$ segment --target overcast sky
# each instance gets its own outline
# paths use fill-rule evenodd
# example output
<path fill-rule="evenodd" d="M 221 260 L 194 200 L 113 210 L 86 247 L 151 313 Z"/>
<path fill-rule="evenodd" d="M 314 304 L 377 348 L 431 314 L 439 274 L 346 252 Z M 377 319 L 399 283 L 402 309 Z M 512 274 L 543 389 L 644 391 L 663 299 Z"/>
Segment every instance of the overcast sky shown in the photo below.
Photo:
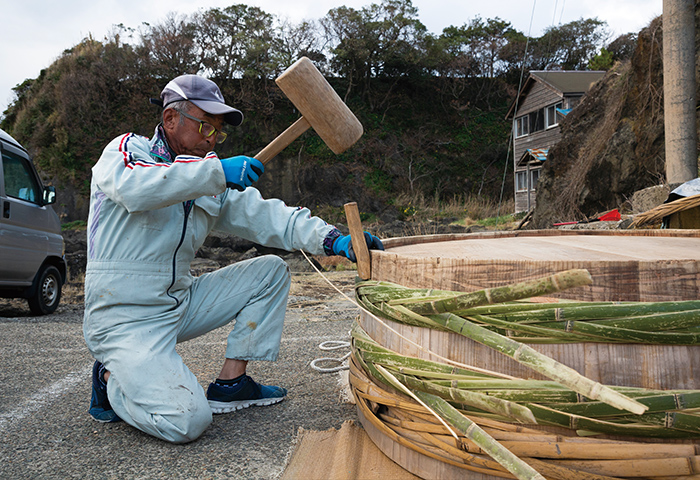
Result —
<path fill-rule="evenodd" d="M 238 0 L 197 2 L 180 0 L 63 0 L 59 2 L 43 0 L 0 0 L 0 8 L 3 20 L 0 35 L 0 116 L 13 98 L 12 88 L 28 78 L 35 78 L 67 49 L 75 45 L 90 34 L 100 41 L 111 31 L 113 25 L 122 24 L 127 27 L 137 28 L 144 22 L 152 24 L 159 23 L 168 12 L 191 13 L 200 9 L 221 8 L 238 3 L 245 3 L 259 7 L 268 13 L 295 21 L 306 19 L 321 19 L 330 9 L 343 5 L 357 9 L 382 0 Z M 662 0 L 488 0 L 484 1 L 462 0 L 413 0 L 413 5 L 418 8 L 418 17 L 431 33 L 440 34 L 447 25 L 461 26 L 477 15 L 485 19 L 499 17 L 510 22 L 517 30 L 534 37 L 540 36 L 547 27 L 583 18 L 597 18 L 606 22 L 613 35 L 639 31 L 662 12 Z"/>

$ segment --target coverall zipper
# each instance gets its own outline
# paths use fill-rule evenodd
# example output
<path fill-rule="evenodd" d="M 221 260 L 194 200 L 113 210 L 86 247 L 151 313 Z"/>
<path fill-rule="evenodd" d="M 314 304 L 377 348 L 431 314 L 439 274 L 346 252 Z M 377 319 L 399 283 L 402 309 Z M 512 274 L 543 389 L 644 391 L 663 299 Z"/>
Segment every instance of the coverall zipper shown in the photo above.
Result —
<path fill-rule="evenodd" d="M 168 296 L 175 300 L 176 304 L 175 307 L 179 307 L 180 303 L 179 299 L 174 296 L 170 294 L 170 290 L 174 285 L 176 281 L 177 277 L 177 254 L 184 241 L 187 229 L 188 221 L 189 214 L 191 210 L 195 200 L 190 200 L 186 202 L 183 202 L 184 216 L 183 226 L 180 240 L 174 252 L 172 262 L 172 281 L 166 292 Z"/>

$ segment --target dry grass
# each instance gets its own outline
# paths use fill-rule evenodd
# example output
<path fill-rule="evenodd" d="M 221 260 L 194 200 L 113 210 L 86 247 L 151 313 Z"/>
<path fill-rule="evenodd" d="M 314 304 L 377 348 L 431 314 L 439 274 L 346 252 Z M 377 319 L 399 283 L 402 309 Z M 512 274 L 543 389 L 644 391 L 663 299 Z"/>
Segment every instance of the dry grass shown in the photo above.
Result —
<path fill-rule="evenodd" d="M 460 219 L 458 223 L 465 225 L 477 224 L 492 218 L 510 215 L 514 210 L 514 200 L 509 200 L 500 204 L 480 196 L 457 196 L 447 201 L 443 201 L 433 198 L 427 198 L 421 194 L 414 195 L 402 194 L 395 199 L 395 204 L 405 216 L 407 220 L 412 220 L 418 222 L 424 222 L 436 219 L 447 218 L 455 218 Z"/>
<path fill-rule="evenodd" d="M 69 278 L 67 283 L 63 285 L 61 295 L 61 303 L 66 304 L 83 304 L 84 300 L 84 289 L 85 273 L 80 273 L 76 275 L 69 274 Z"/>

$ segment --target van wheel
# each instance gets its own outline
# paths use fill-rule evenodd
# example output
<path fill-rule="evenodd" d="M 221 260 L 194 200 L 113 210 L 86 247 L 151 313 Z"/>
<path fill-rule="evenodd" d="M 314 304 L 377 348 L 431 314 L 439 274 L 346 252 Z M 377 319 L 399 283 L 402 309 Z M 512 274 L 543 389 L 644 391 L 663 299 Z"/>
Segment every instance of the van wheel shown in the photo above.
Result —
<path fill-rule="evenodd" d="M 34 315 L 46 315 L 54 312 L 60 303 L 62 285 L 60 272 L 55 266 L 45 265 L 37 277 L 37 283 L 34 289 L 34 294 L 27 300 L 31 311 Z"/>

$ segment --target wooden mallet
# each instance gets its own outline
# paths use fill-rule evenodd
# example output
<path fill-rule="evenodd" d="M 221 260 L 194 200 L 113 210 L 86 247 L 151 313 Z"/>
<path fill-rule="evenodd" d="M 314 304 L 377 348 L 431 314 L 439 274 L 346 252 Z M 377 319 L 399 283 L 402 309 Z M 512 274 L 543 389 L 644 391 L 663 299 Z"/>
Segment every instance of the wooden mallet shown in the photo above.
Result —
<path fill-rule="evenodd" d="M 265 164 L 273 158 L 309 128 L 312 127 L 321 138 L 336 155 L 342 153 L 355 143 L 363 135 L 363 128 L 361 124 L 309 59 L 302 57 L 281 74 L 276 80 L 278 86 L 303 116 L 288 128 L 254 157 Z"/>

